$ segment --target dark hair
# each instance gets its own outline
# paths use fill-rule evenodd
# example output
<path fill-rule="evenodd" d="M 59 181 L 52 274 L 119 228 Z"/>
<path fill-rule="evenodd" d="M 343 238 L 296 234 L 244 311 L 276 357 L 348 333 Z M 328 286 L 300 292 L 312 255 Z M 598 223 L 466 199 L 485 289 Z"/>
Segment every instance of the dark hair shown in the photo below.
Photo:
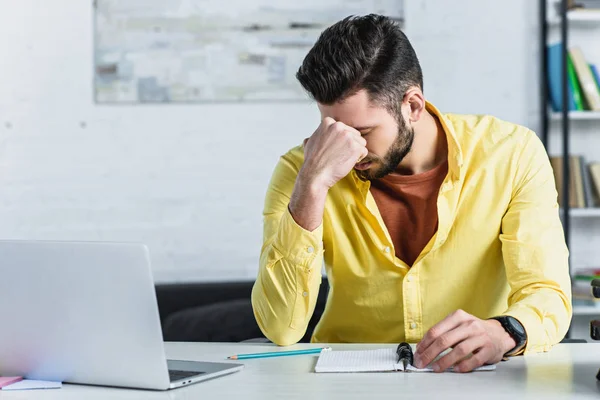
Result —
<path fill-rule="evenodd" d="M 384 16 L 371 14 L 364 16 L 350 16 L 329 27 L 323 32 L 304 60 L 296 75 L 299 82 L 313 99 L 322 104 L 331 105 L 352 95 L 362 89 L 366 90 L 371 100 L 395 113 L 398 109 L 404 95 L 409 88 L 416 86 L 423 88 L 422 70 L 415 52 L 408 39 L 394 20 Z"/>

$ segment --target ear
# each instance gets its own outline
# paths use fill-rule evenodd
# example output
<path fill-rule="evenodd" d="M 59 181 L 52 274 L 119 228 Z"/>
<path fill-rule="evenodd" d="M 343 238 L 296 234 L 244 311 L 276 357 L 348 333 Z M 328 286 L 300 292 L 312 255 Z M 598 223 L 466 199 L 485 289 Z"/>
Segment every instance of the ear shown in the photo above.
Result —
<path fill-rule="evenodd" d="M 403 100 L 403 106 L 407 106 L 408 111 L 408 115 L 404 115 L 409 123 L 414 123 L 419 121 L 426 109 L 426 102 L 423 94 L 421 90 L 417 87 L 411 87 L 406 93 Z"/>

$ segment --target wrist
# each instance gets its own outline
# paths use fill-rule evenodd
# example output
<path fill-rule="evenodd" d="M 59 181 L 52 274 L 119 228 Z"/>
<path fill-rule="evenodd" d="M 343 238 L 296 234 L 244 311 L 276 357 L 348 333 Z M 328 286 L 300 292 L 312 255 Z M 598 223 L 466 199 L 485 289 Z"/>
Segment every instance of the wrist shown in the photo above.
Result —
<path fill-rule="evenodd" d="M 515 348 L 517 344 L 515 340 L 505 329 L 499 321 L 494 319 L 486 320 L 490 324 L 497 333 L 495 336 L 499 338 L 500 346 L 504 355 L 506 354 Z"/>
<path fill-rule="evenodd" d="M 299 172 L 297 179 L 297 183 L 304 193 L 308 193 L 312 197 L 318 198 L 325 197 L 330 187 L 326 184 L 324 179 L 319 175 L 303 168 Z"/>
<path fill-rule="evenodd" d="M 511 356 L 520 354 L 527 344 L 527 333 L 524 327 L 519 320 L 509 315 L 502 315 L 500 316 L 493 317 L 489 320 L 494 320 L 498 322 L 507 334 L 511 337 L 512 341 L 503 342 L 504 346 L 509 347 L 513 345 L 505 354 L 507 356 Z"/>

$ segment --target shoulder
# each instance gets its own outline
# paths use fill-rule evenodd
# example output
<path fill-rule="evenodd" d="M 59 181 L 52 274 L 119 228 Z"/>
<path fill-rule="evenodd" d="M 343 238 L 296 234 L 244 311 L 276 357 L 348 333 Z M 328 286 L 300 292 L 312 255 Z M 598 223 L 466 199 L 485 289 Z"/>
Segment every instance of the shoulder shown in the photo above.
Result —
<path fill-rule="evenodd" d="M 525 152 L 542 148 L 541 142 L 535 133 L 530 129 L 522 125 L 516 124 L 491 115 L 480 115 L 444 114 L 445 122 L 450 125 L 454 132 L 457 142 L 465 158 L 478 159 L 492 159 L 498 156 L 504 160 L 519 158 Z"/>

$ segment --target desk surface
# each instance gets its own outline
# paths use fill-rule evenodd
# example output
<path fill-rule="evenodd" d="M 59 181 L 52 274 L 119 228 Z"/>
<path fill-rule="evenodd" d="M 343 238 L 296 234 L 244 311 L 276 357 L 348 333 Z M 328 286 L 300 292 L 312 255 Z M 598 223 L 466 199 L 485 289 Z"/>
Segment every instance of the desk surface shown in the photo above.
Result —
<path fill-rule="evenodd" d="M 596 382 L 595 376 L 600 366 L 600 343 L 558 345 L 550 352 L 519 357 L 500 363 L 495 371 L 465 374 L 401 373 L 320 374 L 313 373 L 317 355 L 311 355 L 243 360 L 245 367 L 241 372 L 174 390 L 162 392 L 67 385 L 58 390 L 19 392 L 0 392 L 0 399 L 154 399 L 161 400 L 231 398 L 248 400 L 325 398 L 335 400 L 383 398 L 404 399 L 418 398 L 467 399 L 492 399 L 501 398 L 524 399 L 600 399 L 600 383 Z M 166 343 L 166 349 L 168 358 L 178 359 L 228 362 L 224 359 L 231 354 L 278 350 L 272 345 L 251 343 L 247 344 L 223 343 Z M 335 349 L 357 349 L 380 348 L 390 345 L 331 345 Z M 319 346 L 306 344 L 292 346 L 284 350 Z"/>

